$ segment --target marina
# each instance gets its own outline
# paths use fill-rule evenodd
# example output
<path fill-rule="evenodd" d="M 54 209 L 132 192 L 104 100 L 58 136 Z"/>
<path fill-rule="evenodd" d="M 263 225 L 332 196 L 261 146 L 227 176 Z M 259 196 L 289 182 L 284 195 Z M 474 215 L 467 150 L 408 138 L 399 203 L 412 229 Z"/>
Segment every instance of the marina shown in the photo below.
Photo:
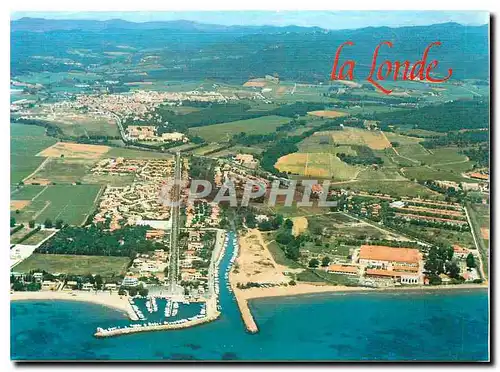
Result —
<path fill-rule="evenodd" d="M 144 297 L 138 296 L 128 299 L 131 307 L 139 322 L 135 322 L 121 326 L 97 327 L 94 336 L 100 338 L 140 332 L 179 329 L 195 326 L 215 320 L 221 315 L 221 307 L 219 299 L 221 276 L 224 275 L 222 279 L 225 283 L 229 293 L 232 293 L 228 281 L 228 275 L 238 253 L 237 239 L 234 233 L 230 233 L 225 236 L 222 246 L 216 248 L 212 262 L 213 286 L 208 298 L 200 299 L 196 301 L 188 299 L 182 296 L 150 296 Z M 226 253 L 231 255 L 223 271 L 218 269 Z"/>

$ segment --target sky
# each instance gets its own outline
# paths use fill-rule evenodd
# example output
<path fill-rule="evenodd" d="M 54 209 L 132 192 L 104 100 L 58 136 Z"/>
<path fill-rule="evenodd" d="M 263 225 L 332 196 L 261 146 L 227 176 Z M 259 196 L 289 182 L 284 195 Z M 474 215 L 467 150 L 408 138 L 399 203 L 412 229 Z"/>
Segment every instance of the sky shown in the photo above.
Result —
<path fill-rule="evenodd" d="M 229 11 L 213 11 L 207 12 L 193 11 L 145 12 L 141 11 L 131 12 L 37 12 L 23 11 L 11 13 L 11 19 L 15 20 L 24 17 L 55 19 L 84 19 L 99 20 L 120 19 L 135 22 L 181 20 L 187 20 L 220 25 L 266 25 L 281 26 L 294 25 L 307 27 L 316 26 L 327 29 L 353 29 L 372 26 L 376 27 L 381 26 L 393 27 L 426 25 L 450 22 L 455 22 L 466 25 L 481 25 L 489 22 L 489 13 L 481 11 Z"/>

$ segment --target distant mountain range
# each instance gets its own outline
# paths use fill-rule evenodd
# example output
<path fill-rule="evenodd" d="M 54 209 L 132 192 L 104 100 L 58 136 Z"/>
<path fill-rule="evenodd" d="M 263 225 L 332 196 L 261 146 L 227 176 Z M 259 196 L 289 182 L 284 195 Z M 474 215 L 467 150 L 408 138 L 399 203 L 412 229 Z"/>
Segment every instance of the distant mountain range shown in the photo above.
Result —
<path fill-rule="evenodd" d="M 489 26 L 466 26 L 455 23 L 449 23 L 424 26 L 391 28 L 387 27 L 371 27 L 353 30 L 327 30 L 316 27 L 234 26 L 213 25 L 187 21 L 149 22 L 137 23 L 120 20 L 99 21 L 85 20 L 53 20 L 30 18 L 23 18 L 11 22 L 11 66 L 13 75 L 34 71 L 58 71 L 77 68 L 56 61 L 69 60 L 80 63 L 84 71 L 87 65 L 109 64 L 117 59 L 118 52 L 123 53 L 123 45 L 128 47 L 127 63 L 135 63 L 154 54 L 158 61 L 156 70 L 147 72 L 151 79 L 178 80 L 211 78 L 216 80 L 241 82 L 253 77 L 276 73 L 282 78 L 302 82 L 328 82 L 336 48 L 348 39 L 356 45 L 344 48 L 342 59 L 354 59 L 357 64 L 355 78 L 366 78 L 374 49 L 381 41 L 393 41 L 393 49 L 383 48 L 378 58 L 414 62 L 419 59 L 429 43 L 439 40 L 443 45 L 432 49 L 428 59 L 439 59 L 440 72 L 445 74 L 448 68 L 453 68 L 453 79 L 473 78 L 484 79 L 489 77 Z M 116 52 L 112 58 L 109 52 Z"/>
<path fill-rule="evenodd" d="M 223 32 L 246 33 L 288 32 L 302 32 L 321 31 L 322 29 L 318 27 L 310 27 L 288 26 L 283 27 L 271 26 L 229 26 L 208 24 L 185 20 L 165 21 L 139 22 L 132 22 L 119 19 L 115 19 L 102 21 L 94 20 L 54 20 L 39 18 L 33 18 L 25 17 L 17 20 L 11 21 L 11 31 L 20 31 L 43 32 L 59 30 L 101 31 L 112 29 L 141 30 L 158 30 L 162 29 L 183 31 L 202 32 Z"/>

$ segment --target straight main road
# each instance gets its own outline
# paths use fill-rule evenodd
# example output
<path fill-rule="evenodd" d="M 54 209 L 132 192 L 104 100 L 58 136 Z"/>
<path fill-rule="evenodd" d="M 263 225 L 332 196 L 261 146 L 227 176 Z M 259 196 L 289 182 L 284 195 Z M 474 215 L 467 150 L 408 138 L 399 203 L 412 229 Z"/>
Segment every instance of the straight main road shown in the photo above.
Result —
<path fill-rule="evenodd" d="M 181 179 L 181 161 L 180 152 L 176 152 L 176 156 L 174 174 L 174 184 L 171 190 L 171 199 L 172 203 L 171 212 L 171 222 L 172 220 L 170 239 L 170 249 L 169 272 L 169 284 L 170 292 L 175 293 L 178 287 L 177 283 L 179 271 L 179 249 L 178 244 L 180 209 L 180 203 L 181 187 L 180 183 Z"/>

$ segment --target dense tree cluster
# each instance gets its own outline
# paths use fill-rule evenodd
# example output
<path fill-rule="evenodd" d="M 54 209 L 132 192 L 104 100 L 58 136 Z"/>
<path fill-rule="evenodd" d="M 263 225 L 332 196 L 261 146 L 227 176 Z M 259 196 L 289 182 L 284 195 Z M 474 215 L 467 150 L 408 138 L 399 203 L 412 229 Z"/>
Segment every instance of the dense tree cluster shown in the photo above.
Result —
<path fill-rule="evenodd" d="M 343 153 L 337 154 L 337 157 L 344 162 L 349 164 L 358 165 L 371 165 L 376 164 L 380 165 L 383 164 L 383 159 L 375 155 L 371 149 L 367 146 L 355 145 L 351 145 L 351 148 L 356 151 L 357 155 L 350 155 Z"/>
<path fill-rule="evenodd" d="M 438 247 L 434 246 L 429 249 L 424 267 L 424 269 L 431 284 L 440 284 L 441 282 L 440 274 L 447 274 L 451 278 L 458 280 L 463 280 L 460 275 L 460 269 L 455 261 L 453 261 L 453 256 L 454 252 L 451 246 L 444 247 L 442 246 Z"/>
<path fill-rule="evenodd" d="M 151 228 L 144 226 L 126 226 L 118 230 L 110 231 L 103 229 L 102 226 L 91 225 L 88 227 L 80 227 L 66 226 L 49 240 L 45 242 L 37 249 L 37 253 L 63 254 L 86 255 L 118 256 L 135 257 L 136 253 L 148 252 L 157 249 L 165 249 L 164 245 L 145 239 L 146 231 Z"/>
<path fill-rule="evenodd" d="M 403 126 L 439 132 L 448 132 L 457 131 L 461 129 L 473 129 L 488 128 L 489 124 L 489 100 L 477 99 L 459 100 L 446 103 L 427 106 L 414 110 L 402 110 L 375 114 L 373 119 L 380 121 L 380 125 L 383 130 L 391 130 L 391 126 L 398 127 Z"/>

